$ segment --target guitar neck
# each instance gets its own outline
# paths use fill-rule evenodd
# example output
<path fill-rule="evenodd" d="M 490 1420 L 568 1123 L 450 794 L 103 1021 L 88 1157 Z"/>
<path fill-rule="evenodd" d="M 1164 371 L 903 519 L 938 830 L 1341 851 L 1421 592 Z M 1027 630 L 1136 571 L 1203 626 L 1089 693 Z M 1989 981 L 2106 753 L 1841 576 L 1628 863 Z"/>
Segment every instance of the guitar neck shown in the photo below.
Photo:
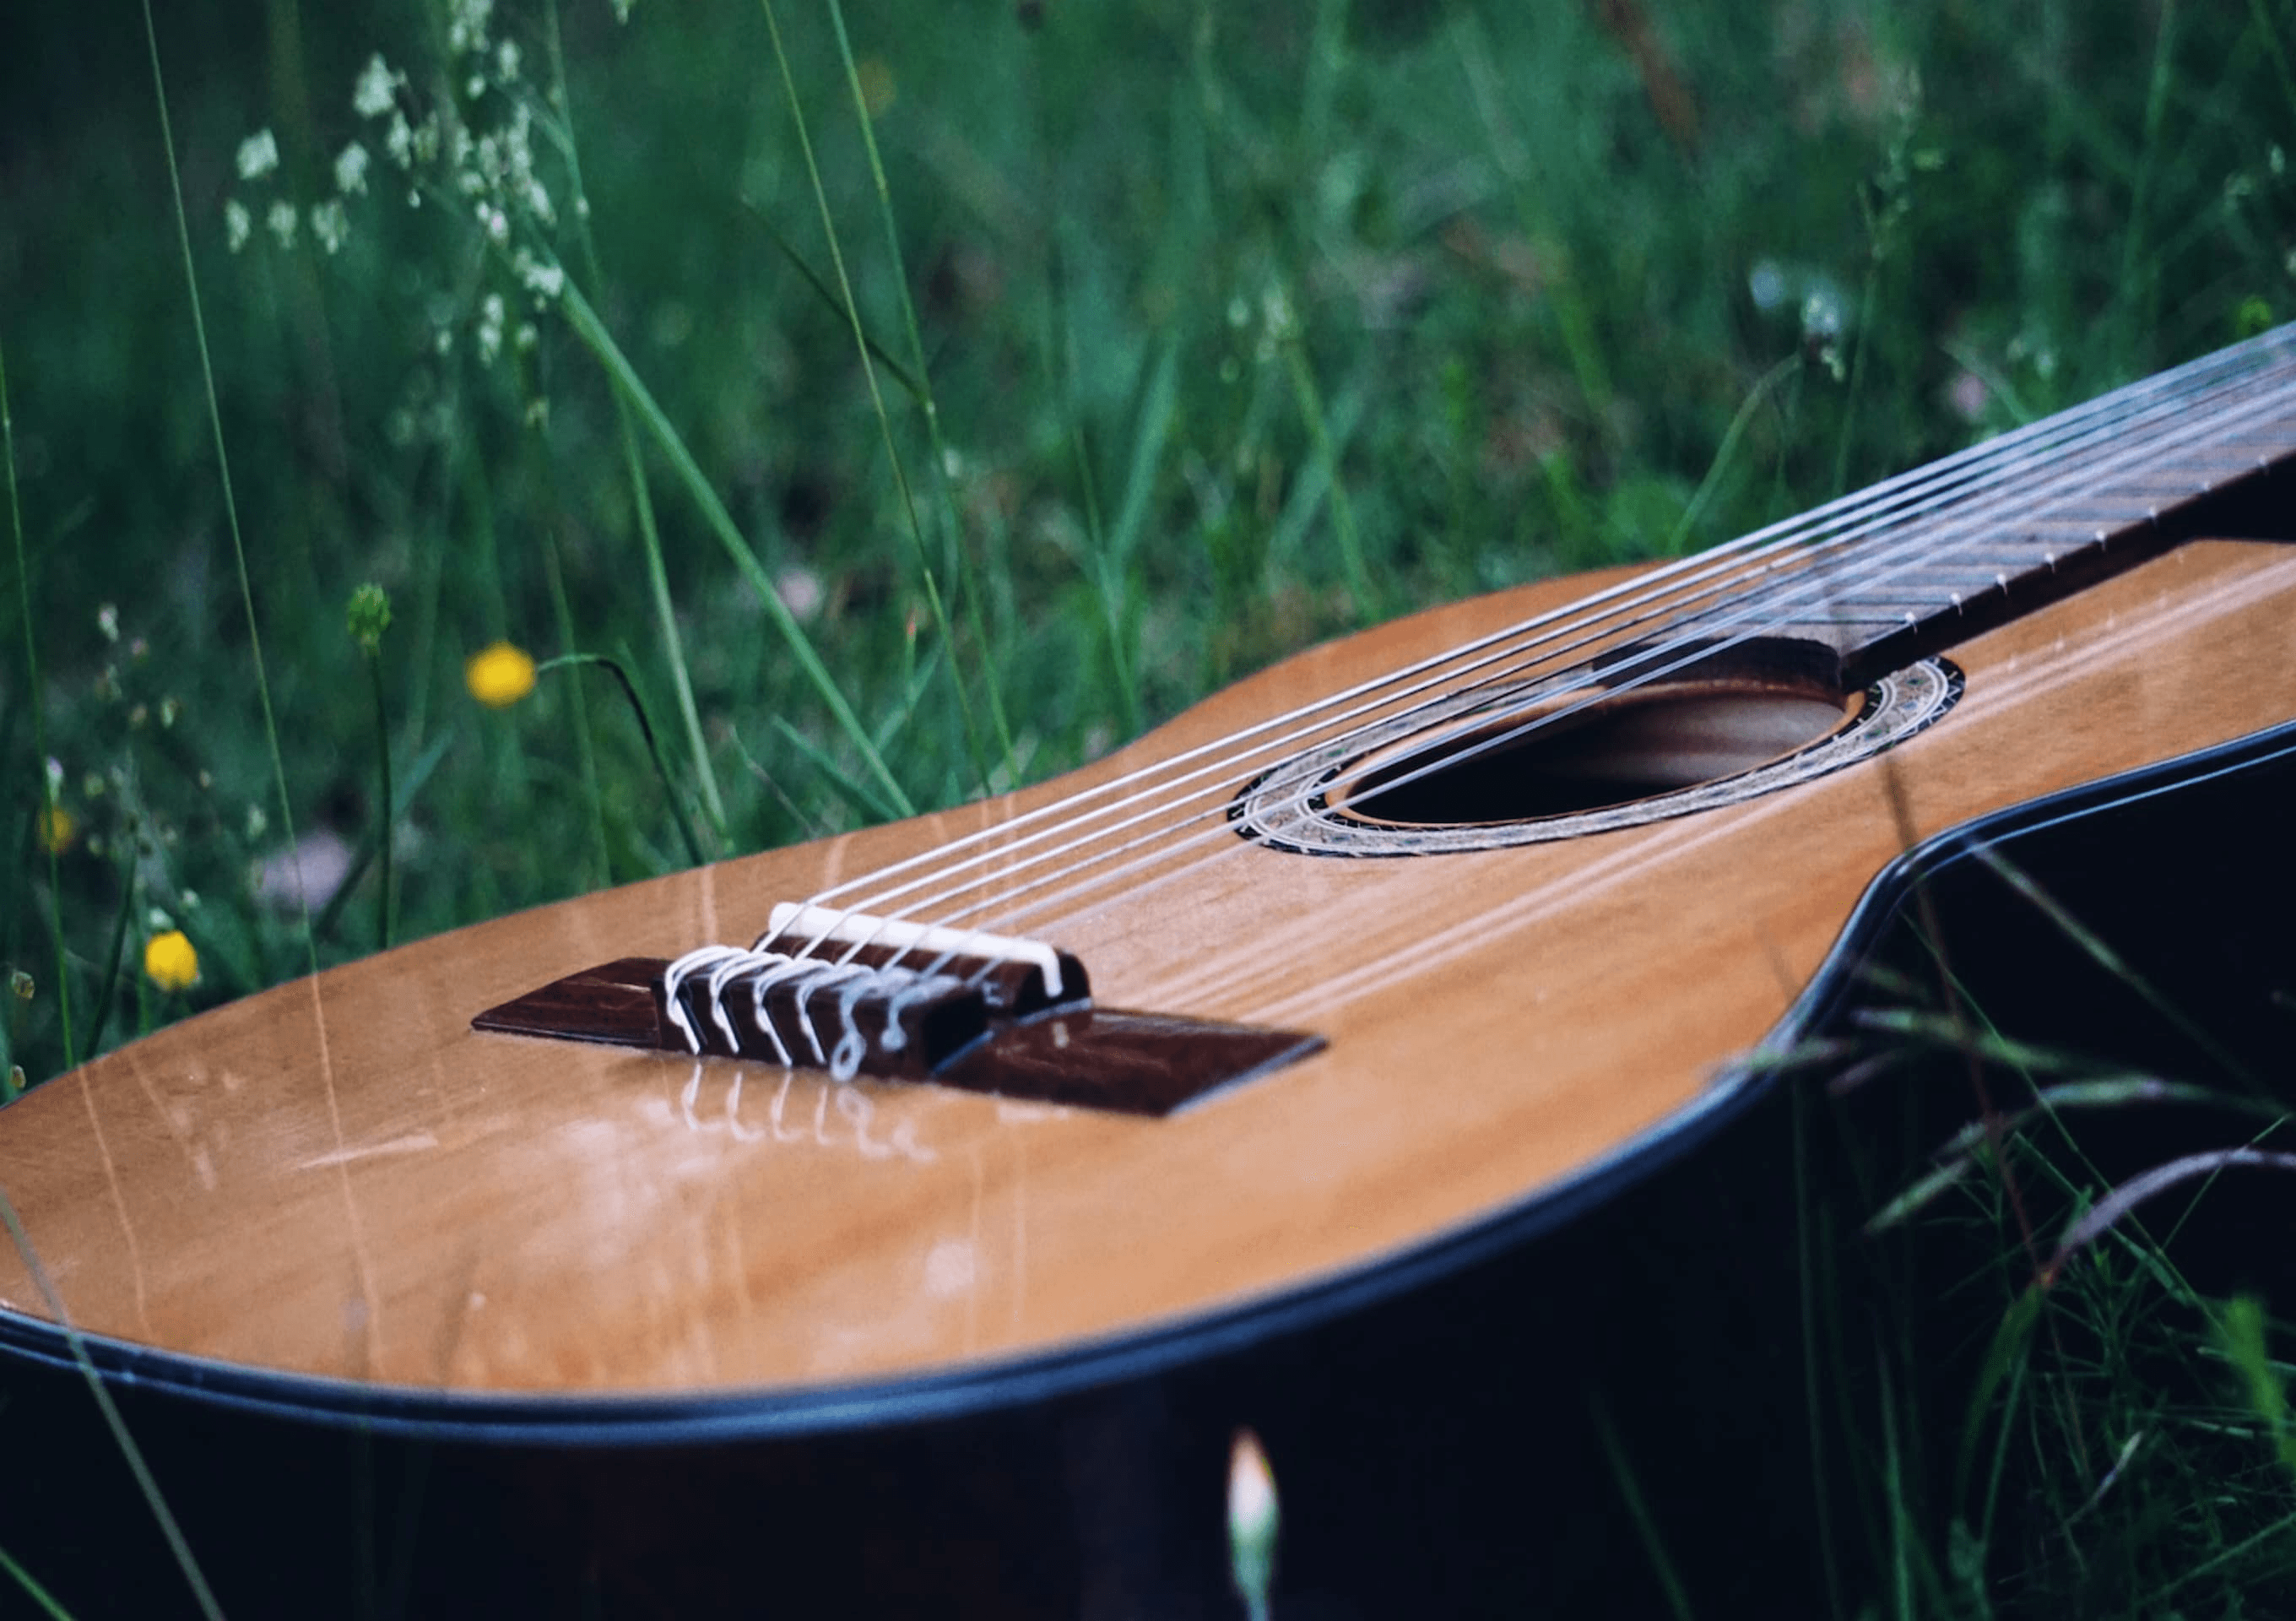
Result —
<path fill-rule="evenodd" d="M 1803 545 L 1778 547 L 1711 602 L 1687 589 L 1675 629 L 1728 639 L 1756 634 L 1822 643 L 1841 656 L 1842 684 L 1856 687 L 2125 570 L 2195 533 L 2266 533 L 2269 512 L 2287 506 L 2284 485 L 2296 454 L 2296 330 L 2282 329 L 2218 356 L 2046 420 L 1811 516 Z"/>

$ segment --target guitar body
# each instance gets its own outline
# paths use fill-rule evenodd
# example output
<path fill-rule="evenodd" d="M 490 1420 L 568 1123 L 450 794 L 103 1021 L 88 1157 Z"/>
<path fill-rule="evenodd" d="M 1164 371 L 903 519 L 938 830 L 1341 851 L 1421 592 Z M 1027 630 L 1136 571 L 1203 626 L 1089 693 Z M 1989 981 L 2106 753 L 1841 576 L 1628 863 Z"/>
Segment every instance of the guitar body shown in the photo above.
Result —
<path fill-rule="evenodd" d="M 1457 1612 L 1538 1600 L 1633 1610 L 1656 1600 L 1638 1532 L 1618 1496 L 1617 1446 L 1683 1532 L 1677 1555 L 1711 1590 L 1793 1597 L 1816 1580 L 1807 1532 L 1790 1154 L 1767 1064 L 1821 1024 L 1892 915 L 1875 879 L 1910 849 L 1968 822 L 2209 751 L 2250 751 L 2206 779 L 2246 805 L 2276 747 L 2240 742 L 2296 720 L 2296 548 L 2257 540 L 2196 540 L 1951 646 L 1952 706 L 1886 751 L 1744 801 L 1538 843 L 1348 859 L 1223 829 L 1043 928 L 1089 967 L 1098 1003 L 1306 1032 L 1322 1050 L 1158 1117 L 472 1031 L 474 1014 L 594 963 L 755 934 L 771 907 L 914 856 L 1603 588 L 1617 577 L 1555 580 L 1423 613 L 1303 654 L 1226 691 L 1085 772 L 1021 794 L 582 898 L 422 942 L 229 1005 L 100 1058 L 0 1111 L 0 1180 L 95 1363 L 113 1378 L 200 1551 L 226 1543 L 226 1608 L 347 1607 L 354 1586 L 422 1614 L 527 1600 L 578 1613 L 806 1612 L 1223 1615 L 1220 1476 L 1234 1427 L 1259 1428 L 1285 1493 L 1285 1587 L 1304 1614 L 1378 1616 L 1430 1593 Z M 15 1459 L 86 1405 L 37 1279 L 0 1251 L 0 1336 L 32 1398 L 0 1413 Z M 149 1536 L 135 1508 L 114 1506 L 101 1535 L 52 1529 L 96 1559 Z M 103 1440 L 85 1436 L 37 1469 L 116 1474 Z M 2175 926 L 2238 930 L 2201 894 Z"/>

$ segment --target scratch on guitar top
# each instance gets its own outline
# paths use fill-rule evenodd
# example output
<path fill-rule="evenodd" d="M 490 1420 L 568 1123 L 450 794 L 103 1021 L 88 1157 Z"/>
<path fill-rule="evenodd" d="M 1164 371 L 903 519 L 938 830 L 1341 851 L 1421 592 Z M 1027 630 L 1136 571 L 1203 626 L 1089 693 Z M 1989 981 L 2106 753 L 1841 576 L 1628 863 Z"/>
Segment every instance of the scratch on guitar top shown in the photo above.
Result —
<path fill-rule="evenodd" d="M 145 1270 L 137 1237 L 122 1193 L 117 1164 L 105 1138 L 92 1088 L 84 1069 L 79 1075 L 79 1091 L 105 1173 L 111 1199 L 127 1245 L 132 1273 L 137 1322 L 146 1338 L 153 1337 L 148 1313 Z M 25 1255 L 28 1270 L 35 1264 L 32 1255 Z"/>
<path fill-rule="evenodd" d="M 348 1146 L 299 1162 L 294 1168 L 299 1171 L 329 1168 L 367 1159 L 423 1151 L 439 1147 L 438 1140 L 432 1132 L 422 1131 L 405 1135 L 379 1143 L 358 1146 Z"/>
<path fill-rule="evenodd" d="M 380 1341 L 381 1299 L 365 1242 L 365 1223 L 347 1169 L 351 1158 L 361 1156 L 346 1143 L 322 979 L 316 974 L 308 980 L 318 1068 L 330 1131 L 337 1148 L 325 1161 L 336 1167 L 339 1189 L 344 1209 L 346 1230 L 358 1289 L 365 1309 L 357 1326 L 360 1336 L 360 1357 L 365 1366 L 377 1364 L 376 1347 Z"/>

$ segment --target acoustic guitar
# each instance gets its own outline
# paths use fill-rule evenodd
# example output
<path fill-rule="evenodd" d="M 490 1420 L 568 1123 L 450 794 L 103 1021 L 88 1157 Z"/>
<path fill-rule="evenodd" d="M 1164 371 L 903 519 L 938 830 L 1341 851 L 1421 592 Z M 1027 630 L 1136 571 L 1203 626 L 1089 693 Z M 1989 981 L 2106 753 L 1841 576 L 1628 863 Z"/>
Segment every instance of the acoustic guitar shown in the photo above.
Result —
<path fill-rule="evenodd" d="M 1791 1595 L 1808 1576 L 1808 1492 L 1743 1487 L 1770 1454 L 1805 1457 L 1783 1159 L 1718 1160 L 1733 1123 L 1759 1114 L 1899 901 L 1977 818 L 1999 838 L 2265 769 L 2296 749 L 2296 326 L 2271 333 L 1695 556 L 1544 582 L 1430 611 L 1292 656 L 1071 776 L 1005 796 L 602 893 L 428 939 L 219 1008 L 94 1060 L 0 1110 L 0 1176 L 29 1243 L 0 1248 L 0 1345 L 10 1365 L 0 1540 L 69 1602 L 190 1604 L 138 1495 L 82 1510 L 127 1476 L 78 1380 L 84 1360 L 109 1386 L 220 1602 L 234 1612 L 1230 1614 L 1218 1527 L 1228 1439 L 1255 1425 L 1273 1456 L 1286 1515 L 1278 1613 L 1343 1616 L 1560 1597 L 1629 1612 L 1656 1593 L 1644 1539 L 1652 1505 L 1693 1577 Z M 1655 1478 L 1669 1449 L 1706 1458 L 1680 1492 L 1628 1504 L 1607 1460 Z M 1637 1198 L 1682 1175 L 1706 1179 L 1662 1221 Z"/>

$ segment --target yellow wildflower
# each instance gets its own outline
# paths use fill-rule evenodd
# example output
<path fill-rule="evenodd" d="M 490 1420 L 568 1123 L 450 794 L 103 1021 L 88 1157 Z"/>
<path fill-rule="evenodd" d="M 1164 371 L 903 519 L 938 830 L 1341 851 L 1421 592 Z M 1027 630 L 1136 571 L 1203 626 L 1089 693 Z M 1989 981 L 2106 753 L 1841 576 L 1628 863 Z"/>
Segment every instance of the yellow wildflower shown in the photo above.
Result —
<path fill-rule="evenodd" d="M 144 966 L 146 975 L 164 992 L 179 992 L 192 987 L 199 978 L 198 955 L 195 949 L 183 931 L 172 929 L 152 936 L 144 949 Z"/>
<path fill-rule="evenodd" d="M 77 835 L 77 821 L 70 812 L 60 805 L 51 805 L 42 809 L 37 819 L 37 836 L 42 849 L 51 854 L 61 854 L 70 847 Z"/>
<path fill-rule="evenodd" d="M 536 664 L 529 654 L 508 642 L 498 642 L 469 657 L 465 666 L 466 686 L 473 697 L 488 707 L 506 708 L 527 696 L 533 689 L 536 678 Z"/>

